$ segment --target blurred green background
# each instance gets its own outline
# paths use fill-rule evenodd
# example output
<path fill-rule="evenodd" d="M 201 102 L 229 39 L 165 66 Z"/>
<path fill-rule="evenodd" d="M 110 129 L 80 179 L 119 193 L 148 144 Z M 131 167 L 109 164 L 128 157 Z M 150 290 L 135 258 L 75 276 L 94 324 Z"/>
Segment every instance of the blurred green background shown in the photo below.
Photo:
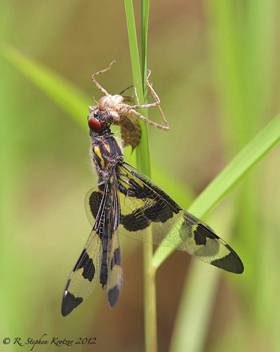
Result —
<path fill-rule="evenodd" d="M 20 347 L 12 344 L 16 337 L 39 339 L 44 333 L 50 342 L 53 337 L 76 341 L 80 337 L 97 337 L 96 345 L 76 345 L 71 349 L 78 351 L 144 351 L 142 249 L 139 242 L 122 238 L 123 248 L 124 285 L 119 302 L 112 311 L 108 306 L 105 293 L 98 286 L 87 301 L 65 319 L 60 314 L 62 294 L 69 274 L 82 250 L 90 231 L 83 204 L 86 192 L 96 184 L 97 178 L 92 169 L 88 151 L 90 146 L 86 118 L 89 106 L 94 104 L 93 97 L 102 97 L 91 81 L 91 74 L 106 67 L 113 59 L 117 62 L 110 71 L 99 77 L 100 82 L 112 95 L 132 84 L 132 77 L 124 7 L 123 2 L 66 0 L 42 2 L 30 0 L 20 3 L 15 1 L 1 2 L 1 79 L 0 84 L 1 130 L 1 215 L 1 240 L 0 345 L 5 337 L 12 338 L 12 343 L 2 348 L 6 351 L 18 351 Z M 149 126 L 152 179 L 185 208 L 250 140 L 280 111 L 279 94 L 280 90 L 279 49 L 279 4 L 276 0 L 234 1 L 169 1 L 151 1 L 148 46 L 148 66 L 152 71 L 151 80 L 162 102 L 162 107 L 170 125 L 170 131 L 164 132 Z M 216 296 L 211 307 L 211 320 L 207 322 L 207 337 L 196 350 L 182 347 L 179 351 L 280 351 L 279 255 L 280 241 L 280 187 L 279 144 L 243 180 L 205 219 L 223 239 L 227 239 L 243 260 L 246 270 L 240 277 L 221 272 Z M 187 254 L 176 250 L 157 272 L 158 342 L 160 351 L 169 351 L 180 300 L 192 260 Z M 11 47 L 60 76 L 79 91 L 85 105 L 79 124 L 26 77 L 12 62 Z M 158 109 L 150 109 L 149 118 L 161 123 Z M 134 1 L 136 18 L 140 24 L 140 1 Z M 34 347 L 46 351 L 57 350 L 55 345 Z M 209 276 L 216 268 L 202 264 Z M 126 149 L 126 160 L 133 163 L 131 151 Z M 194 305 L 192 309 L 193 319 L 197 319 Z M 70 349 L 64 345 L 60 350 Z"/>

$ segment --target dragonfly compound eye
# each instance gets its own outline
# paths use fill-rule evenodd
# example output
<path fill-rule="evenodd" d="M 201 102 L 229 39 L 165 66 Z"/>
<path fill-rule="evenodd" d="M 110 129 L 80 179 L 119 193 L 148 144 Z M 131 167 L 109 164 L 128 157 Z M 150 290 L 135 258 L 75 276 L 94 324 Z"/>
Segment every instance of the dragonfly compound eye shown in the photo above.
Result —
<path fill-rule="evenodd" d="M 105 126 L 105 122 L 101 121 L 103 122 L 98 121 L 94 116 L 93 118 L 93 114 L 90 114 L 88 118 L 88 124 L 90 129 L 94 132 L 98 132 L 102 129 L 101 128 Z"/>

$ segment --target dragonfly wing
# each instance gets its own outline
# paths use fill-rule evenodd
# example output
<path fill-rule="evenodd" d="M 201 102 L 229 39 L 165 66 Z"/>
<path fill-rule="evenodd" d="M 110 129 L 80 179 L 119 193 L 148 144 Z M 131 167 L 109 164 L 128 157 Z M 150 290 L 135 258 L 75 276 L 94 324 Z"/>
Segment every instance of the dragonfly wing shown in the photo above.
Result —
<path fill-rule="evenodd" d="M 92 292 L 99 277 L 101 259 L 102 249 L 102 242 L 100 238 L 96 232 L 93 229 L 92 231 L 86 245 L 83 250 L 69 278 L 64 292 L 62 304 L 62 315 L 65 316 L 69 314 L 75 308 L 85 300 Z"/>
<path fill-rule="evenodd" d="M 103 210 L 100 206 L 103 197 L 104 191 L 104 183 L 100 185 L 95 187 L 88 191 L 85 198 L 85 205 L 86 211 L 89 221 L 92 226 L 94 225 L 97 214 Z"/>
<path fill-rule="evenodd" d="M 208 226 L 192 215 L 184 210 L 171 198 L 153 182 L 147 177 L 126 163 L 119 167 L 118 178 L 120 194 L 121 214 L 121 221 L 120 232 L 130 237 L 158 244 L 162 243 L 168 246 L 172 246 L 187 252 L 196 257 L 208 263 L 230 272 L 237 273 L 242 273 L 244 269 L 242 262 L 233 249 L 223 240 L 216 235 Z"/>
<path fill-rule="evenodd" d="M 71 274 L 70 275 L 64 291 L 62 306 L 62 315 L 65 316 L 69 314 L 75 308 L 85 300 L 92 292 L 99 277 L 101 263 L 102 249 L 102 233 L 104 229 L 102 225 L 104 221 L 104 212 L 106 197 L 102 195 L 101 199 L 98 198 L 101 191 L 96 187 L 87 193 L 86 200 L 86 205 L 88 203 L 87 212 L 90 219 L 90 213 L 95 222 L 93 228 L 86 244 Z M 93 202 L 89 202 L 88 199 L 94 199 L 96 200 Z"/>
<path fill-rule="evenodd" d="M 107 292 L 107 296 L 110 307 L 113 308 L 115 305 L 119 297 L 121 291 L 123 279 L 123 275 L 121 259 L 120 242 L 119 237 L 119 233 L 118 229 L 112 233 L 112 237 L 109 243 L 108 254 L 108 273 Z"/>

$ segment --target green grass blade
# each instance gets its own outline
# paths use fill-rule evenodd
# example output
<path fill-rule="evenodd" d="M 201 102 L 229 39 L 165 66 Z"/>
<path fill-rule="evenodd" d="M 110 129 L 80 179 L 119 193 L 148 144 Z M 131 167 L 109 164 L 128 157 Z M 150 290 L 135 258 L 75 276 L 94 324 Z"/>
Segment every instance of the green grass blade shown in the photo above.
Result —
<path fill-rule="evenodd" d="M 133 75 L 133 82 L 134 86 L 136 86 L 140 104 L 144 104 L 145 101 L 143 91 L 143 87 L 142 76 L 140 67 L 139 54 L 137 40 L 136 28 L 134 16 L 133 2 L 130 0 L 125 0 L 125 6 L 127 22 L 128 33 L 130 50 L 132 67 Z M 139 170 L 140 170 L 148 176 L 150 175 L 149 149 L 148 142 L 148 135 L 146 123 L 139 120 L 142 131 L 142 135 L 140 144 L 138 148 L 136 148 L 137 166 Z M 145 115 L 145 109 L 139 109 L 140 113 Z"/>
<path fill-rule="evenodd" d="M 91 100 L 88 98 L 69 82 L 59 76 L 43 65 L 35 62 L 32 60 L 26 57 L 12 47 L 8 47 L 5 51 L 5 55 L 6 59 L 39 88 L 59 106 L 66 112 L 80 125 L 84 128 L 88 128 L 84 117 L 89 113 L 87 108 Z"/>
<path fill-rule="evenodd" d="M 205 270 L 205 264 L 197 260 L 193 260 L 190 266 L 189 271 L 190 273 L 183 289 L 183 295 L 178 310 L 171 343 L 170 351 L 173 352 L 185 351 L 196 352 L 204 350 L 205 338 L 209 322 L 208 316 L 209 318 L 211 315 L 218 285 L 217 285 L 221 272 L 218 270 Z"/>
<path fill-rule="evenodd" d="M 216 82 L 220 121 L 225 154 L 233 155 L 251 140 L 262 127 L 274 108 L 275 94 L 279 89 L 275 75 L 278 63 L 276 42 L 279 8 L 279 3 L 275 0 L 249 0 L 245 6 L 240 2 L 228 2 L 217 0 L 205 1 L 208 30 L 211 39 L 210 48 L 212 54 L 213 76 Z M 259 330 L 272 331 L 271 313 L 278 304 L 268 294 L 275 284 L 269 264 L 272 260 L 276 241 L 275 235 L 276 231 L 269 232 L 268 228 L 277 222 L 274 216 L 269 222 L 269 216 L 260 216 L 266 207 L 263 185 L 269 176 L 269 172 L 267 168 L 258 167 L 254 172 L 247 176 L 236 194 L 234 210 L 238 222 L 234 225 L 235 233 L 242 234 L 242 240 L 237 236 L 234 246 L 238 253 L 242 245 L 242 257 L 246 262 L 246 275 L 237 281 L 243 295 L 243 299 L 248 301 L 248 315 L 252 321 L 259 321 Z M 255 235 L 263 231 L 267 232 L 266 241 L 262 241 Z M 269 340 L 275 343 L 279 335 L 276 332 L 276 339 L 270 336 Z M 252 333 L 243 330 L 244 339 Z M 278 171 L 276 166 L 274 178 Z M 253 274 L 258 271 L 258 275 Z"/>
<path fill-rule="evenodd" d="M 134 83 L 136 86 L 140 104 L 145 104 L 145 96 L 143 88 L 146 75 L 147 55 L 146 51 L 147 45 L 147 39 L 148 11 L 149 7 L 144 5 L 144 0 L 141 3 L 142 14 L 141 31 L 142 53 L 142 66 L 144 70 L 141 75 L 136 29 L 133 6 L 133 2 L 130 0 L 125 0 L 127 23 L 129 40 Z M 153 247 L 150 243 L 143 243 L 144 269 L 144 287 L 145 325 L 145 344 L 147 352 L 155 352 L 157 349 L 157 332 L 156 309 L 156 298 L 155 273 L 152 269 Z M 136 149 L 137 168 L 150 177 L 150 163 L 148 139 L 148 132 L 146 123 L 140 121 L 142 131 L 142 135 L 140 144 Z M 138 111 L 144 115 L 146 114 L 145 109 L 142 109 Z M 143 78 L 141 82 L 141 77 Z"/>
<path fill-rule="evenodd" d="M 244 87 L 246 87 L 244 71 L 244 59 L 241 51 L 242 25 L 239 18 L 241 3 L 232 1 L 206 0 L 206 12 L 209 17 L 208 22 L 210 23 L 209 30 L 211 37 L 212 61 L 215 74 L 215 79 L 217 82 L 219 101 L 223 113 L 221 123 L 223 127 L 224 143 L 228 146 L 232 147 L 231 154 L 242 148 L 248 141 L 248 130 L 252 130 L 249 125 L 251 117 L 250 111 L 248 111 L 247 97 L 244 93 Z"/>
<path fill-rule="evenodd" d="M 200 218 L 202 217 L 214 207 L 240 180 L 244 178 L 248 171 L 274 147 L 280 139 L 280 116 L 278 116 L 266 126 L 263 129 L 252 141 L 248 143 L 232 161 L 199 196 L 190 207 L 188 211 Z M 158 268 L 175 249 L 159 246 L 154 256 L 153 263 L 154 267 Z"/>

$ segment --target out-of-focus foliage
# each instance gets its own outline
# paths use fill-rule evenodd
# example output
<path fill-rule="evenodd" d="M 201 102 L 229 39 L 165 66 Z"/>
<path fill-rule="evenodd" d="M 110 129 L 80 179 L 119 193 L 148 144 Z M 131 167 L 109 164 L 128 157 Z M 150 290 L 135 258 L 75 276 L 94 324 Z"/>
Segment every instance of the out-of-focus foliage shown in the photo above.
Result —
<path fill-rule="evenodd" d="M 107 66 L 114 58 L 117 62 L 111 71 L 100 77 L 100 82 L 111 93 L 118 93 L 132 83 L 132 76 L 123 3 L 109 1 L 77 2 L 68 0 L 41 2 L 31 0 L 27 3 L 6 2 L 1 5 L 1 48 L 12 47 L 72 84 L 85 102 L 85 115 L 76 123 L 43 92 L 1 55 L 1 140 L 1 275 L 1 339 L 18 337 L 38 339 L 44 334 L 49 343 L 53 337 L 75 341 L 80 337 L 97 337 L 96 350 L 143 351 L 142 262 L 141 247 L 127 239 L 124 251 L 124 287 L 119 303 L 113 311 L 108 308 L 105 295 L 100 288 L 76 311 L 64 319 L 60 314 L 60 304 L 65 283 L 90 231 L 83 206 L 83 196 L 98 181 L 92 173 L 88 155 L 89 143 L 86 124 L 86 108 L 101 96 L 90 80 L 91 74 Z M 152 178 L 186 209 L 192 197 L 184 197 L 187 191 L 197 195 L 229 162 L 279 111 L 279 64 L 276 55 L 279 46 L 276 16 L 279 6 L 275 0 L 240 1 L 217 1 L 190 2 L 151 1 L 148 48 L 148 66 L 152 71 L 151 80 L 162 101 L 162 106 L 170 125 L 169 133 L 149 128 Z M 222 238 L 231 238 L 230 243 L 244 261 L 246 271 L 240 276 L 223 274 L 217 295 L 205 314 L 212 314 L 206 344 L 198 347 L 200 351 L 278 351 L 280 347 L 278 330 L 280 325 L 279 289 L 279 173 L 279 146 L 271 151 L 250 173 L 245 180 L 212 211 L 206 220 Z M 157 272 L 159 351 L 168 351 L 183 284 L 188 272 L 189 256 L 184 253 L 174 253 Z M 191 319 L 196 320 L 196 308 L 200 303 L 198 294 L 191 308 Z M 160 119 L 158 111 L 151 109 L 148 116 L 156 121 Z M 76 345 L 75 351 L 92 350 L 92 346 Z M 186 323 L 179 321 L 181 329 L 192 330 L 187 319 Z M 217 269 L 205 265 L 206 278 Z M 195 284 L 194 279 L 187 281 L 189 291 Z M 54 350 L 53 344 L 36 349 Z M 17 350 L 21 347 L 10 344 L 6 349 Z M 126 159 L 131 161 L 130 150 L 126 150 Z M 140 5 L 135 3 L 136 15 Z M 178 185 L 183 188 L 178 194 Z"/>

